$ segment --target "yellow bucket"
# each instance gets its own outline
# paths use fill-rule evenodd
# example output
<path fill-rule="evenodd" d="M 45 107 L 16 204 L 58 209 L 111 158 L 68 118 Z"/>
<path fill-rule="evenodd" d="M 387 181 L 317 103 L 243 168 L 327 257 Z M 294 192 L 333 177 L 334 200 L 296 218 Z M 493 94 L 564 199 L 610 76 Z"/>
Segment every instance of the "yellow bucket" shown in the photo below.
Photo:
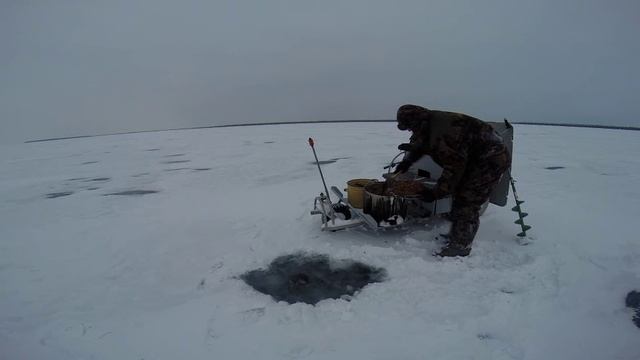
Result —
<path fill-rule="evenodd" d="M 348 202 L 355 208 L 361 209 L 363 206 L 364 191 L 364 187 L 369 184 L 376 180 L 366 179 L 352 179 L 347 182 L 347 190 Z"/>

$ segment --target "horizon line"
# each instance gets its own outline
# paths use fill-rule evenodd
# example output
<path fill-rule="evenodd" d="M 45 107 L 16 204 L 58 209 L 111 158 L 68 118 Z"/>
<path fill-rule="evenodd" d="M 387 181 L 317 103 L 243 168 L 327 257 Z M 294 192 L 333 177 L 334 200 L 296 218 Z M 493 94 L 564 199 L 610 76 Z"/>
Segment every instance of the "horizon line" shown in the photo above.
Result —
<path fill-rule="evenodd" d="M 24 141 L 24 143 L 31 143 L 52 141 L 73 139 L 108 136 L 155 132 L 189 130 L 236 127 L 251 126 L 265 126 L 278 125 L 301 124 L 341 123 L 387 122 L 394 122 L 397 120 L 309 120 L 311 121 L 274 122 L 256 123 L 234 124 L 212 125 L 163 129 L 143 130 L 119 132 L 102 134 L 81 135 L 30 140 Z M 547 126 L 568 127 L 587 128 L 606 129 L 621 130 L 640 131 L 640 127 L 628 126 L 602 125 L 563 123 L 552 123 L 544 122 L 540 123 L 532 122 L 510 122 L 511 124 L 520 125 L 530 125 Z"/>

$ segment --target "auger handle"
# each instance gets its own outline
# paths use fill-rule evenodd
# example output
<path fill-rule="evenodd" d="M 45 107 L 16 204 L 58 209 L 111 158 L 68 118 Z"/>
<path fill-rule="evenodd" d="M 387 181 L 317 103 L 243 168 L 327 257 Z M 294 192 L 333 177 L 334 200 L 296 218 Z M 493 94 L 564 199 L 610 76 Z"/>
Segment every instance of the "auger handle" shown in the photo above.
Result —
<path fill-rule="evenodd" d="M 311 147 L 313 151 L 314 157 L 316 161 L 317 166 L 320 173 L 321 177 L 324 187 L 326 196 L 330 203 L 332 203 L 330 197 L 326 183 L 321 169 L 314 145 L 314 140 L 310 137 L 309 136 L 308 142 Z"/>

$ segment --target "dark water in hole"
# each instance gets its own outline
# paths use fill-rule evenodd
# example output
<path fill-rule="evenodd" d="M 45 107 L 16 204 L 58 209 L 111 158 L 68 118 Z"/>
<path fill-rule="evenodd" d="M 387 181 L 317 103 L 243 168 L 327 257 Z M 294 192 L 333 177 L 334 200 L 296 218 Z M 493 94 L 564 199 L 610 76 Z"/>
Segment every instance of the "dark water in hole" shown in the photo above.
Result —
<path fill-rule="evenodd" d="M 92 182 L 99 181 L 108 181 L 112 178 L 106 177 L 100 177 L 96 178 L 93 178 L 85 181 L 89 182 L 94 181 Z"/>
<path fill-rule="evenodd" d="M 211 170 L 211 168 L 193 168 L 194 171 L 206 171 Z"/>
<path fill-rule="evenodd" d="M 98 163 L 98 161 L 86 161 L 88 162 L 83 162 L 82 165 L 85 165 Z"/>
<path fill-rule="evenodd" d="M 630 291 L 632 292 L 628 293 L 625 301 L 626 306 L 637 310 L 640 310 L 640 292 L 636 291 Z"/>
<path fill-rule="evenodd" d="M 281 256 L 273 260 L 267 269 L 252 270 L 239 277 L 259 292 L 270 295 L 277 301 L 285 301 L 291 304 L 301 302 L 313 305 L 324 299 L 336 299 L 346 295 L 353 295 L 369 283 L 380 282 L 386 278 L 386 269 L 373 267 L 362 263 L 349 260 L 333 260 L 325 255 L 299 253 Z"/>
<path fill-rule="evenodd" d="M 545 169 L 550 170 L 554 170 L 563 169 L 566 167 L 560 166 L 552 166 L 548 167 L 545 167 Z"/>
<path fill-rule="evenodd" d="M 67 196 L 68 196 L 74 193 L 72 191 L 68 191 L 66 192 L 59 192 L 46 194 L 46 197 L 50 199 Z"/>
<path fill-rule="evenodd" d="M 136 196 L 150 194 L 154 193 L 158 193 L 158 191 L 148 190 L 130 190 L 126 191 L 118 192 L 106 194 L 104 196 L 120 195 L 127 196 Z"/>

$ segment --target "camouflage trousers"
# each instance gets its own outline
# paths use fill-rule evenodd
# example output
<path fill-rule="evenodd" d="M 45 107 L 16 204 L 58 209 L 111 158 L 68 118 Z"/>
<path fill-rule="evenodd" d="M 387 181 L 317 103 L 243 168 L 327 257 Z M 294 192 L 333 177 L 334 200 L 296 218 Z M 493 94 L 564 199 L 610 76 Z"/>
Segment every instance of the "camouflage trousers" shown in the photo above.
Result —
<path fill-rule="evenodd" d="M 470 246 L 479 228 L 479 218 L 482 205 L 489 200 L 491 194 L 503 175 L 509 167 L 511 163 L 510 155 L 505 148 L 487 157 L 476 159 L 468 164 L 467 168 L 456 191 L 453 195 L 453 202 L 450 217 L 452 223 L 449 236 L 450 242 L 464 246 Z"/>

